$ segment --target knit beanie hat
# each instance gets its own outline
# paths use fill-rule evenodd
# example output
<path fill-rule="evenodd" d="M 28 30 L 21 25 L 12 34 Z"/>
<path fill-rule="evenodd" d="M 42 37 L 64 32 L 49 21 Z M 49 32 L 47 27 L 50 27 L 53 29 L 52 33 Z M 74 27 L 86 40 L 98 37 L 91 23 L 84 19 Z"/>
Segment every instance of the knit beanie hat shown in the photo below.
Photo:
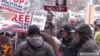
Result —
<path fill-rule="evenodd" d="M 40 35 L 40 29 L 35 25 L 30 25 L 28 31 L 28 36 L 31 35 Z"/>
<path fill-rule="evenodd" d="M 80 36 L 82 36 L 82 39 L 88 40 L 90 36 L 91 38 L 92 34 L 92 31 L 89 25 L 85 24 L 81 24 L 77 26 L 76 25 L 75 30 L 78 34 L 79 33 Z"/>

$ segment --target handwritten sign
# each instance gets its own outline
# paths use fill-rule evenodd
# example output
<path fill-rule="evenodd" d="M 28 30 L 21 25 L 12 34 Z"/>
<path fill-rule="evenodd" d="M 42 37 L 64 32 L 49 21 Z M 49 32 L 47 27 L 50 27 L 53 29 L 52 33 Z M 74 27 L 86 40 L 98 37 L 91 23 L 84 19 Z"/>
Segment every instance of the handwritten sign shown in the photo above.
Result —
<path fill-rule="evenodd" d="M 44 30 L 46 19 L 46 12 L 44 11 L 36 11 L 38 12 L 34 11 L 36 12 L 33 14 L 32 22 L 31 20 L 31 25 L 36 25 L 41 29 L 39 30 Z"/>

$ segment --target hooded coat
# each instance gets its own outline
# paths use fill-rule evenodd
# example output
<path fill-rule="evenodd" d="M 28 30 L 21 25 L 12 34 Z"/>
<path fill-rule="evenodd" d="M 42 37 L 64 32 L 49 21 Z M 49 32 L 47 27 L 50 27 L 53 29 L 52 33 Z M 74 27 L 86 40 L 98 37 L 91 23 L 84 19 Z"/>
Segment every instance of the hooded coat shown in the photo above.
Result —
<path fill-rule="evenodd" d="M 68 47 L 70 42 L 72 41 L 71 31 L 71 27 L 70 26 L 66 24 L 66 25 L 61 26 L 60 28 L 61 28 L 59 32 L 60 34 L 60 39 L 62 44 L 60 48 L 63 54 L 63 56 L 66 56 Z M 61 32 L 64 32 L 62 31 L 66 31 L 68 34 L 69 35 L 64 38 L 63 37 L 61 34 Z"/>
<path fill-rule="evenodd" d="M 61 42 L 55 37 L 43 32 L 41 32 L 42 36 L 43 36 L 43 40 L 47 42 L 49 44 L 50 44 L 54 51 L 57 56 L 58 54 L 58 50 L 61 44 Z"/>
<path fill-rule="evenodd" d="M 69 47 L 67 51 L 67 55 L 65 56 L 80 56 L 80 53 L 83 53 L 81 52 L 86 53 L 96 53 L 96 49 L 97 51 L 98 49 L 96 45 L 92 39 L 91 38 L 92 31 L 91 30 L 89 26 L 85 24 L 81 24 L 81 25 L 76 26 L 75 30 L 80 36 L 79 35 L 80 41 L 78 43 L 74 40 L 73 39 L 71 43 L 70 43 L 68 47 Z"/>
<path fill-rule="evenodd" d="M 77 44 L 73 41 L 70 43 L 66 52 L 66 56 L 80 56 L 81 53 L 98 53 L 95 51 L 98 51 L 98 49 L 94 42 L 92 41 L 94 40 L 89 40 L 84 43 L 81 42 L 80 44 Z M 79 45 L 82 44 L 81 46 Z"/>
<path fill-rule="evenodd" d="M 55 56 L 54 52 L 52 48 L 49 44 L 42 40 L 41 36 L 40 38 L 34 38 L 30 39 L 32 38 L 28 39 L 26 39 L 28 40 L 24 42 L 19 45 L 15 51 L 15 56 Z"/>

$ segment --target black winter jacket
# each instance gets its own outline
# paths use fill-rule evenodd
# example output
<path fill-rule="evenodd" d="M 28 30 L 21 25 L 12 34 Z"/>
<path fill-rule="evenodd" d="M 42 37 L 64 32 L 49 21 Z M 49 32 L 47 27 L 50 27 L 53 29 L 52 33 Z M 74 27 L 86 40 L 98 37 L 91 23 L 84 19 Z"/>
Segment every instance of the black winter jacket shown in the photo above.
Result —
<path fill-rule="evenodd" d="M 40 41 L 36 40 L 37 41 L 32 40 L 34 41 L 30 43 L 30 40 L 28 40 L 22 43 L 16 48 L 15 52 L 15 56 L 55 56 L 55 54 L 52 48 L 49 44 L 42 40 L 43 41 L 39 40 Z"/>

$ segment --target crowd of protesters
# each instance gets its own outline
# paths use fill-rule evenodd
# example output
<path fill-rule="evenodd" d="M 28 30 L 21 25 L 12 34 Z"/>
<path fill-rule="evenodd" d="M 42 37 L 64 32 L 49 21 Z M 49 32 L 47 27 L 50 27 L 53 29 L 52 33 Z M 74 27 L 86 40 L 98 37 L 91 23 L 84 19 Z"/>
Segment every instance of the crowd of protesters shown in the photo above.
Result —
<path fill-rule="evenodd" d="M 100 56 L 99 54 L 100 52 L 99 48 L 100 50 L 100 19 L 95 20 L 94 25 L 95 26 L 91 26 L 94 28 L 94 35 L 92 30 L 90 26 L 90 25 L 84 23 L 80 24 L 77 24 L 77 19 L 74 17 L 69 17 L 68 22 L 67 20 L 66 24 L 60 26 L 59 29 L 58 28 L 56 32 L 55 29 L 55 25 L 52 23 L 53 13 L 49 12 L 48 16 L 47 14 L 47 19 L 45 27 L 45 30 L 44 31 L 40 31 L 40 29 L 35 25 L 30 25 L 27 32 L 19 32 L 15 33 L 11 32 L 6 32 L 6 33 L 4 32 L 0 33 L 0 56 L 83 56 L 81 55 L 86 56 L 93 56 L 91 55 L 98 56 L 96 55 Z"/>

